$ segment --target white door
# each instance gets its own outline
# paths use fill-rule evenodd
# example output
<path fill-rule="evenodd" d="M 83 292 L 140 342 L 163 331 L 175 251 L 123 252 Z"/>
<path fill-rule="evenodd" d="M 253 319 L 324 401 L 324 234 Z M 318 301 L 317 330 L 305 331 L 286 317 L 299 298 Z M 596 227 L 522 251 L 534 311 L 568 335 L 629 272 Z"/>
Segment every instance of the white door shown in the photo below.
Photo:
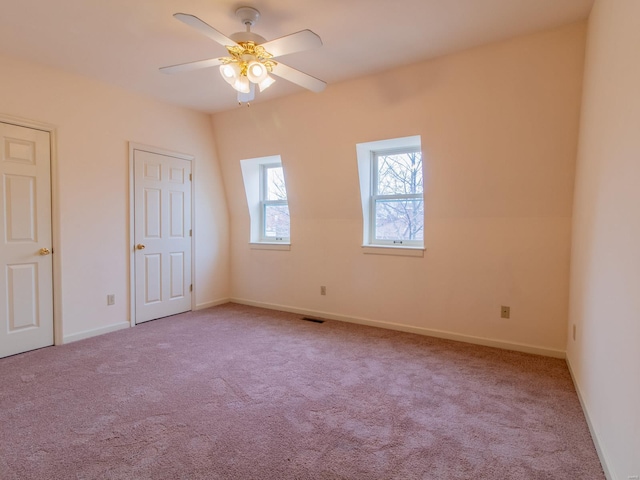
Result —
<path fill-rule="evenodd" d="M 50 149 L 49 132 L 0 123 L 0 269 L 0 357 L 53 345 L 53 308 L 51 212 Z"/>
<path fill-rule="evenodd" d="M 185 159 L 134 149 L 134 237 L 135 275 L 135 321 L 138 323 L 191 310 L 191 162 Z"/>

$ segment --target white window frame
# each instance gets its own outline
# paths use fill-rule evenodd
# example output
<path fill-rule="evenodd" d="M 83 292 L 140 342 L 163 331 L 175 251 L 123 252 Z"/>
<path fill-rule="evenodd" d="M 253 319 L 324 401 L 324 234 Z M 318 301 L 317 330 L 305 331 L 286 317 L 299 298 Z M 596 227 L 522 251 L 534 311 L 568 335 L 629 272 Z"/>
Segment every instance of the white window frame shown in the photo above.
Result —
<path fill-rule="evenodd" d="M 424 203 L 424 186 L 422 194 L 383 196 L 377 194 L 377 155 L 395 153 L 422 151 L 420 135 L 407 137 L 356 144 L 356 148 L 363 218 L 363 252 L 369 254 L 399 255 L 406 256 L 424 256 L 424 231 L 422 240 L 391 240 L 375 240 L 375 200 L 382 198 L 388 199 L 397 198 L 422 198 Z"/>
<path fill-rule="evenodd" d="M 268 184 L 268 170 L 275 168 L 282 168 L 284 177 L 284 169 L 281 162 L 276 163 L 265 163 L 260 165 L 260 205 L 261 209 L 260 220 L 260 241 L 267 243 L 290 243 L 290 237 L 286 237 L 266 236 L 266 211 L 268 206 L 287 206 L 288 210 L 288 200 L 267 200 Z M 286 188 L 286 179 L 285 181 L 285 190 Z"/>
<path fill-rule="evenodd" d="M 422 247 L 424 243 L 422 240 L 392 239 L 376 239 L 376 204 L 378 200 L 420 200 L 424 201 L 424 197 L 423 193 L 417 194 L 404 194 L 384 195 L 378 193 L 379 180 L 378 176 L 379 172 L 378 163 L 381 156 L 395 155 L 400 154 L 421 152 L 420 147 L 402 147 L 383 150 L 371 151 L 371 192 L 370 213 L 369 244 L 374 245 L 407 246 L 418 247 Z"/>
<path fill-rule="evenodd" d="M 283 165 L 280 155 L 273 155 L 271 156 L 254 158 L 241 160 L 240 163 L 250 221 L 249 230 L 249 245 L 251 249 L 274 250 L 290 250 L 290 237 L 278 240 L 274 237 L 265 237 L 262 233 L 264 230 L 264 209 L 262 201 L 265 187 L 263 178 L 264 176 L 262 165 Z M 286 173 L 285 175 L 285 186 L 286 184 Z"/>

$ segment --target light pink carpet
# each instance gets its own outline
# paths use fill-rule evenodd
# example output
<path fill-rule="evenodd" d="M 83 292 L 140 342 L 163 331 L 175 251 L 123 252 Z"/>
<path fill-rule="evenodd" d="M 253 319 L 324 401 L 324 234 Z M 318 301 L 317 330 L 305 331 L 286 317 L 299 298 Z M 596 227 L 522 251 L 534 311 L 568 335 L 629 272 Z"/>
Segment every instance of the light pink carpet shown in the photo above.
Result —
<path fill-rule="evenodd" d="M 299 316 L 230 304 L 206 310 L 175 316 L 68 345 L 44 349 L 0 360 L 0 479 L 48 479 L 446 479 L 596 480 L 605 479 L 564 361 L 429 338 L 421 336 L 328 321 L 322 324 L 304 322 Z"/>

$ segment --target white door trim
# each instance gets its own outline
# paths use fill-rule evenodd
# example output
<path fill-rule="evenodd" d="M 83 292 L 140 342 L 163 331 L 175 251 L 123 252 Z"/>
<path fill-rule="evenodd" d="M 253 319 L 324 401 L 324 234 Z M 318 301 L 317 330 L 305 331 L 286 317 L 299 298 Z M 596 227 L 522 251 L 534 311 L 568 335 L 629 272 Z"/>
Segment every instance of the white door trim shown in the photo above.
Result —
<path fill-rule="evenodd" d="M 53 259 L 53 313 L 54 345 L 60 345 L 64 343 L 63 338 L 62 283 L 61 269 L 62 247 L 60 235 L 59 184 L 58 173 L 57 150 L 57 137 L 56 128 L 54 125 L 8 115 L 0 114 L 0 122 L 6 123 L 22 127 L 44 131 L 49 133 L 50 137 L 51 198 L 51 216 Z"/>
<path fill-rule="evenodd" d="M 191 171 L 192 175 L 191 190 L 191 226 L 192 230 L 191 243 L 191 282 L 193 289 L 191 296 L 191 310 L 196 310 L 196 285 L 195 280 L 196 264 L 195 260 L 196 256 L 195 245 L 196 230 L 195 215 L 195 180 L 196 176 L 195 169 L 195 157 L 191 155 L 133 142 L 129 142 L 129 252 L 129 303 L 130 317 L 129 322 L 132 327 L 136 325 L 135 306 L 136 293 L 135 276 L 135 236 L 134 214 L 135 210 L 134 157 L 134 151 L 136 150 L 183 159 L 191 162 Z"/>

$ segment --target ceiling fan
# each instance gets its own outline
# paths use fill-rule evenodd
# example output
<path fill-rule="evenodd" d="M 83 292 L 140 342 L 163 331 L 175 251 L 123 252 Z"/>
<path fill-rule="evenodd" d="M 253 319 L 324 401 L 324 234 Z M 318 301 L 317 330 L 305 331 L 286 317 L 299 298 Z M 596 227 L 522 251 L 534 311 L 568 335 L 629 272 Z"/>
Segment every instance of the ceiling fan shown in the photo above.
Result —
<path fill-rule="evenodd" d="M 159 68 L 162 73 L 175 73 L 211 67 L 220 65 L 220 72 L 225 81 L 231 85 L 238 93 L 238 103 L 249 102 L 255 98 L 255 85 L 262 91 L 274 83 L 275 79 L 269 75 L 270 73 L 315 92 L 323 91 L 327 83 L 312 76 L 274 60 L 274 58 L 320 46 L 322 42 L 319 36 L 310 30 L 304 30 L 269 41 L 250 30 L 260 16 L 259 11 L 251 7 L 241 7 L 236 10 L 236 16 L 246 28 L 245 32 L 233 33 L 229 38 L 194 15 L 179 13 L 173 14 L 176 19 L 194 28 L 209 38 L 226 47 L 230 56 L 214 58 Z"/>

